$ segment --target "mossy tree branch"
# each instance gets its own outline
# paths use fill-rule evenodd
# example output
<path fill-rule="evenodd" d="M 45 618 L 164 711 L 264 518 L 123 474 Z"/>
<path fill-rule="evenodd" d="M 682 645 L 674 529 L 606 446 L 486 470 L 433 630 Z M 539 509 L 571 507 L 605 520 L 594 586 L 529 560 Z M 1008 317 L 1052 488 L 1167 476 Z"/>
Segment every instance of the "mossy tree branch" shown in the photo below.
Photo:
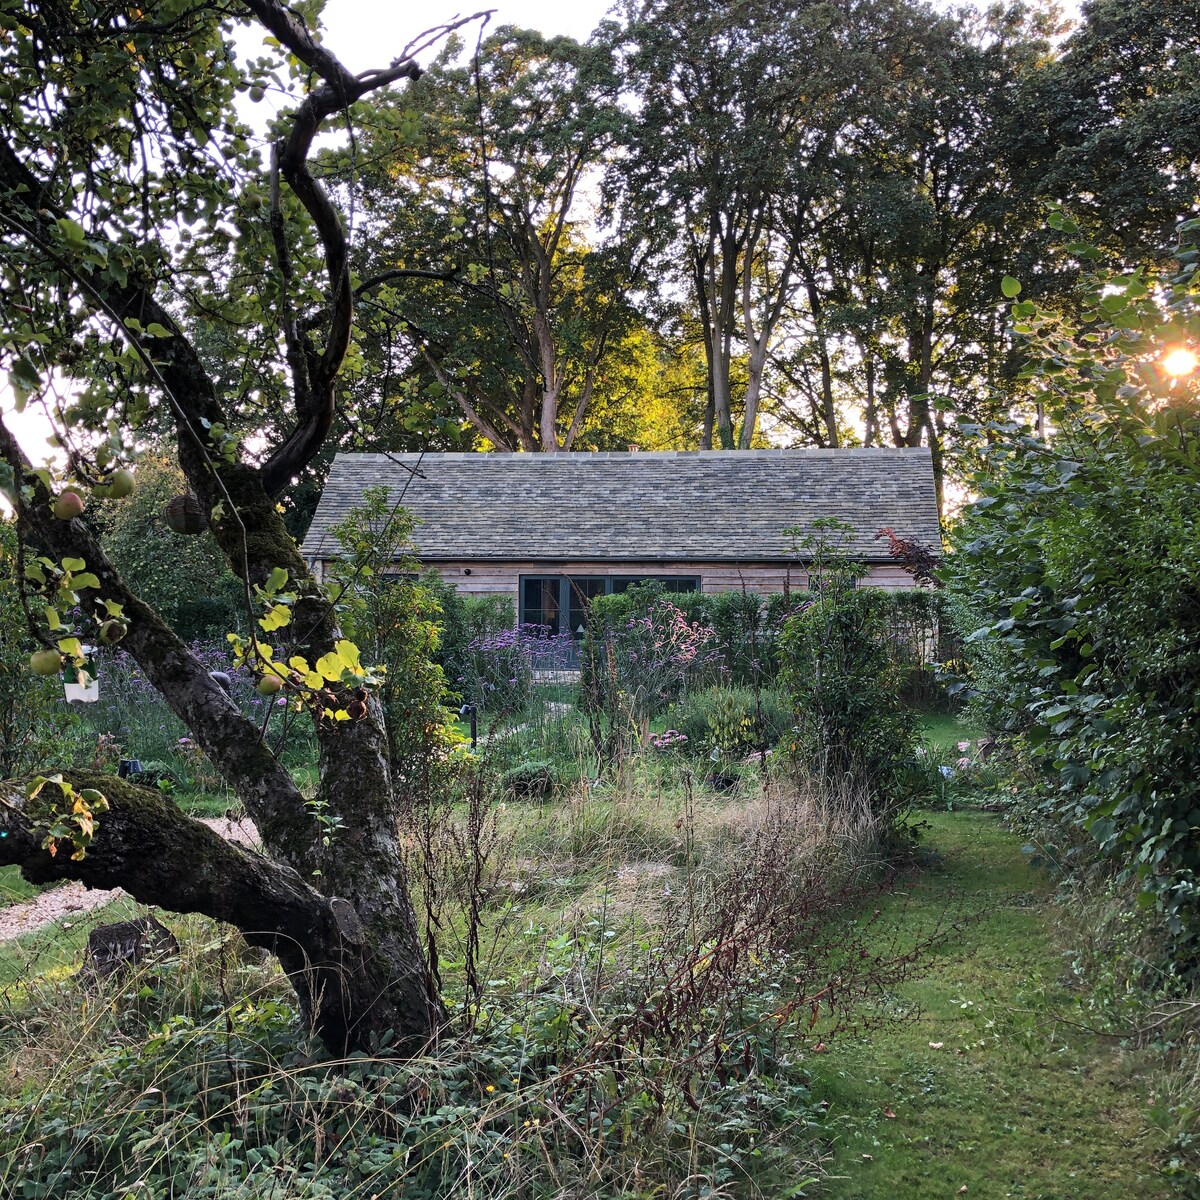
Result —
<path fill-rule="evenodd" d="M 0 781 L 0 866 L 17 865 L 27 880 L 38 885 L 72 879 L 94 888 L 122 888 L 138 901 L 182 913 L 198 913 L 238 927 L 249 942 L 276 955 L 294 985 L 307 1017 L 315 1023 L 329 1046 L 343 1052 L 369 1044 L 370 1014 L 376 1007 L 392 1010 L 354 992 L 362 988 L 363 929 L 349 901 L 323 896 L 295 870 L 228 841 L 201 822 L 188 817 L 159 793 L 95 772 L 67 772 L 64 777 L 75 789 L 95 788 L 109 801 L 94 840 L 81 860 L 72 859 L 68 845 L 51 854 L 38 827 L 38 801 L 27 801 L 25 780 Z M 423 1025 L 406 1031 L 411 1045 L 422 1044 L 428 1029 Z M 51 803 L 57 791 L 52 785 L 41 792 Z M 382 981 L 375 981 L 379 1001 L 387 996 Z M 373 1031 L 383 1033 L 382 1021 Z"/>

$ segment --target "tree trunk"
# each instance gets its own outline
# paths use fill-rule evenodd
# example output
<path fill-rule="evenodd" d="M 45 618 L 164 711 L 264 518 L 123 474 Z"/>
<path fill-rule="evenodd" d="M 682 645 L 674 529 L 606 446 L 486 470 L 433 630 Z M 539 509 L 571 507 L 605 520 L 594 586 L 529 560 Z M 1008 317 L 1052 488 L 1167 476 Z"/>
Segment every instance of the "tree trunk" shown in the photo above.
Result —
<path fill-rule="evenodd" d="M 36 800 L 27 800 L 24 781 L 0 782 L 0 865 L 19 865 L 26 880 L 40 885 L 70 878 L 96 888 L 121 887 L 140 902 L 179 912 L 196 912 L 239 927 L 249 943 L 276 954 L 295 989 L 304 1014 L 334 1054 L 377 1048 L 385 1034 L 392 1033 L 400 1049 L 414 1054 L 427 1044 L 439 1010 L 422 994 L 424 974 L 420 955 L 412 962 L 408 948 L 385 947 L 362 919 L 362 907 L 320 893 L 298 872 L 227 841 L 201 823 L 188 817 L 158 792 L 93 772 L 66 772 L 63 778 L 78 791 L 91 787 L 105 795 L 110 809 L 100 814 L 96 836 L 82 859 L 72 859 L 69 845 L 60 845 L 53 855 L 43 845 L 45 819 L 63 796 L 56 784 L 46 784 Z"/>
<path fill-rule="evenodd" d="M 298 922 L 286 904 L 275 913 L 253 890 L 247 903 L 236 889 L 220 900 L 211 899 L 214 860 L 234 869 L 234 860 L 210 854 L 209 831 L 166 804 L 153 810 L 164 827 L 147 840 L 145 789 L 87 783 L 121 802 L 99 818 L 96 839 L 80 864 L 61 853 L 48 864 L 29 854 L 28 836 L 0 839 L 30 879 L 77 878 L 94 886 L 121 886 L 139 899 L 181 912 L 198 911 L 230 922 L 279 955 L 321 1037 L 333 1053 L 372 1048 L 389 1030 L 403 1049 L 412 1051 L 434 1036 L 444 1016 L 424 961 L 400 853 L 385 736 L 377 704 L 358 721 L 316 721 L 321 779 L 316 797 L 308 802 L 265 745 L 255 724 L 246 719 L 185 645 L 156 614 L 125 587 L 82 520 L 60 521 L 51 516 L 49 495 L 0 421 L 0 452 L 30 485 L 17 504 L 21 527 L 55 558 L 80 557 L 101 585 L 80 595 L 85 609 L 98 610 L 105 599 L 121 603 L 129 632 L 122 643 L 243 801 L 271 858 L 254 858 L 260 887 L 300 883 L 312 893 L 307 899 L 336 912 L 344 946 L 332 937 L 327 921 Z M 223 485 L 237 512 L 213 521 L 212 528 L 236 572 L 251 583 L 264 581 L 274 564 L 289 571 L 289 586 L 299 593 L 293 612 L 293 650 L 315 663 L 341 636 L 328 601 L 305 567 L 256 471 L 244 465 L 226 465 L 196 490 L 209 507 Z M 20 825 L 24 812 L 6 795 L 3 810 Z"/>

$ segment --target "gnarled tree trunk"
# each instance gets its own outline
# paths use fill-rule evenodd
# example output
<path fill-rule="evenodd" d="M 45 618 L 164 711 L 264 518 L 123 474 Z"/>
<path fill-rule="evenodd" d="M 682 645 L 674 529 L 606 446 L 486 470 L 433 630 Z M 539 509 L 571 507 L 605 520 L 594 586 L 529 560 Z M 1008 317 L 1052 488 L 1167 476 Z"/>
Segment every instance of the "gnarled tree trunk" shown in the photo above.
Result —
<path fill-rule="evenodd" d="M 422 953 L 398 842 L 397 820 L 381 708 L 372 700 L 363 705 L 350 687 L 331 683 L 335 707 L 354 711 L 355 720 L 328 721 L 310 695 L 320 755 L 317 795 L 307 800 L 260 735 L 172 630 L 123 583 L 84 520 L 55 518 L 51 493 L 0 420 L 0 465 L 8 463 L 20 533 L 51 560 L 82 559 L 99 584 L 80 593 L 86 613 L 103 618 L 105 600 L 121 606 L 126 648 L 246 806 L 262 837 L 265 855 L 229 845 L 162 797 L 111 778 L 74 774 L 71 781 L 103 792 L 110 804 L 83 859 L 43 850 L 38 817 L 45 794 L 30 802 L 19 782 L 0 783 L 0 864 L 16 864 L 34 882 L 76 878 L 91 886 L 123 888 L 137 899 L 180 912 L 199 912 L 234 924 L 254 943 L 277 954 L 317 1030 L 333 1053 L 374 1048 L 387 1033 L 406 1051 L 416 1051 L 435 1035 L 445 1016 Z M 315 81 L 275 150 L 270 225 L 279 276 L 291 282 L 290 233 L 280 203 L 281 180 L 300 201 L 324 251 L 327 274 L 324 347 L 313 344 L 319 322 L 279 313 L 294 402 L 294 426 L 262 466 L 229 459 L 220 433 L 228 424 L 215 385 L 184 329 L 156 294 L 164 279 L 130 271 L 125 279 L 93 270 L 62 253 L 59 228 L 74 225 L 71 171 L 59 172 L 54 156 L 79 152 L 75 145 L 59 150 L 18 128 L 0 139 L 0 221 L 6 240 L 47 279 L 36 296 L 48 312 L 66 300 L 140 356 L 159 402 L 175 422 L 181 465 L 224 553 L 249 590 L 282 567 L 294 595 L 287 651 L 315 664 L 341 637 L 332 603 L 306 567 L 276 508 L 277 498 L 319 451 L 331 427 L 335 406 L 334 384 L 349 343 L 354 301 L 341 219 L 306 163 L 320 124 L 378 87 L 420 73 L 410 60 L 355 77 L 315 39 L 295 13 L 274 0 L 246 0 L 246 7 L 285 49 L 308 67 Z M 64 15 L 44 28 L 73 53 L 81 31 Z M 224 14 L 200 4 L 179 19 L 220 24 Z M 150 25 L 146 36 L 181 36 L 175 26 Z M 101 226 L 87 234 L 101 243 L 111 235 Z"/>

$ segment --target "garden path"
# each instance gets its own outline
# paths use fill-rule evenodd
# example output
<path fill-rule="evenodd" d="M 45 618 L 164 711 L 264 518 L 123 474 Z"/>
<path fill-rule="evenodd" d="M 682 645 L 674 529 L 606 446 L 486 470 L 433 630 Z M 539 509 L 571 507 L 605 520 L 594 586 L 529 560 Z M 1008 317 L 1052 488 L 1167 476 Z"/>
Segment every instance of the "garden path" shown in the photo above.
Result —
<path fill-rule="evenodd" d="M 77 882 L 66 882 L 22 902 L 0 909 L 0 942 L 8 941 L 32 932 L 56 921 L 80 917 L 126 895 L 119 889 L 108 890 L 90 889 Z M 257 844 L 257 830 L 247 818 L 237 822 L 225 817 L 198 819 L 227 839 L 245 845 Z"/>
<path fill-rule="evenodd" d="M 954 1197 L 1040 1200 L 1164 1200 L 1179 1193 L 1163 1172 L 1172 1156 L 1166 1131 L 1172 1122 L 1159 1051 L 1102 1034 L 1103 997 L 1069 971 L 1078 932 L 1068 927 L 1069 907 L 1055 901 L 1055 879 L 1031 866 L 1022 841 L 991 813 L 967 811 L 922 814 L 928 867 L 898 888 L 883 905 L 885 926 L 911 937 L 948 913 L 958 920 L 950 938 L 911 979 L 887 995 L 884 1007 L 892 1017 L 857 1035 L 831 1039 L 827 1051 L 813 1061 L 812 1092 L 827 1101 L 831 1148 L 822 1200 L 935 1200 Z"/>

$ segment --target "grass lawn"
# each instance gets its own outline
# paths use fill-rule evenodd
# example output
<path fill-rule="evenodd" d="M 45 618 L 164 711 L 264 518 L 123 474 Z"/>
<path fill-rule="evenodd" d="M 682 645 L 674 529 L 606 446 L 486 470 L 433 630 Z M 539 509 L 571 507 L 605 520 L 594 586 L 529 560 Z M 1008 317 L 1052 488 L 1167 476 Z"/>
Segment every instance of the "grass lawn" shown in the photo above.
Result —
<path fill-rule="evenodd" d="M 21 877 L 19 868 L 14 866 L 0 868 L 0 908 L 17 903 L 30 898 L 38 893 L 41 889 L 28 883 Z"/>
<path fill-rule="evenodd" d="M 925 741 L 938 751 L 949 752 L 960 741 L 967 739 L 973 740 L 979 736 L 979 732 L 965 724 L 956 715 L 946 714 L 922 713 L 918 719 L 918 728 Z"/>
<path fill-rule="evenodd" d="M 1155 1199 L 1173 1194 L 1154 1164 L 1157 1146 L 1146 1118 L 1147 1086 L 1137 1073 L 1148 1065 L 1146 1059 L 1070 1024 L 1072 998 L 1062 987 L 1064 947 L 1058 942 L 1050 881 L 1026 864 L 1020 842 L 994 815 L 971 811 L 928 814 L 924 845 L 937 857 L 889 900 L 903 923 L 919 929 L 950 905 L 967 919 L 945 948 L 890 1000 L 912 1018 L 875 1029 L 862 1038 L 838 1038 L 814 1064 L 812 1092 L 827 1099 L 833 1140 L 830 1177 L 819 1194 L 840 1200 L 922 1200 L 935 1197 L 1019 1197 L 1041 1200 Z"/>

